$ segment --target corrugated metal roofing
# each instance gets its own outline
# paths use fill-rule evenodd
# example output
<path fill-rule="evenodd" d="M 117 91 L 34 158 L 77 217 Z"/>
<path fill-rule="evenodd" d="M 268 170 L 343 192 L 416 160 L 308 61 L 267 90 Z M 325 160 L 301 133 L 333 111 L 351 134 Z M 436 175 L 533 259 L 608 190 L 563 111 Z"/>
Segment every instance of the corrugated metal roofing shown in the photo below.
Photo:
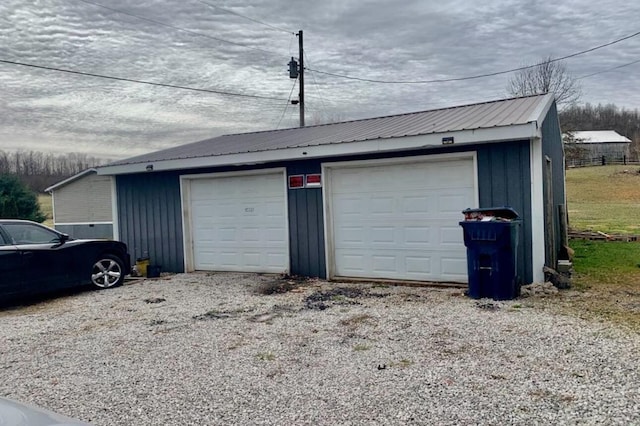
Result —
<path fill-rule="evenodd" d="M 621 135 L 615 131 L 611 130 L 604 130 L 600 131 L 575 131 L 571 133 L 575 141 L 579 143 L 630 143 L 631 140 Z"/>
<path fill-rule="evenodd" d="M 344 122 L 298 128 L 225 135 L 130 158 L 109 164 L 113 166 L 139 163 L 226 155 L 333 144 L 381 139 L 389 139 L 412 136 L 526 124 L 538 120 L 539 108 L 548 98 L 544 94 L 461 106 Z"/>

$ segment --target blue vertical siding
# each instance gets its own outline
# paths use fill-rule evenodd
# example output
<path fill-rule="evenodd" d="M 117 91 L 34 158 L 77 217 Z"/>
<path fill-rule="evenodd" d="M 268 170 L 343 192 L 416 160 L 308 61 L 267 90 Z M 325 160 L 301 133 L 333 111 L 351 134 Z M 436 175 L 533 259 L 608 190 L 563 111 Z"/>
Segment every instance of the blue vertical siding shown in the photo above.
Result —
<path fill-rule="evenodd" d="M 306 188 L 304 189 L 288 189 L 291 266 L 291 273 L 297 275 L 326 278 L 326 270 L 323 211 L 322 188 Z M 297 175 L 321 172 L 321 166 L 319 161 L 306 161 L 291 164 L 287 166 L 287 175 Z"/>
<path fill-rule="evenodd" d="M 142 174 L 117 176 L 117 192 L 120 239 L 127 244 L 134 261 L 138 258 L 148 256 L 152 264 L 158 264 L 162 266 L 162 271 L 175 272 L 184 272 L 182 220 L 179 178 L 178 173 L 150 173 Z"/>
<path fill-rule="evenodd" d="M 552 161 L 552 173 L 553 205 L 551 222 L 555 228 L 555 240 L 552 244 L 556 251 L 556 255 L 562 248 L 564 242 L 560 233 L 560 226 L 561 218 L 559 214 L 559 206 L 565 204 L 565 175 L 564 150 L 560 126 L 555 102 L 548 112 L 542 124 L 542 145 L 543 157 L 548 156 Z M 545 208 L 545 238 L 549 238 L 551 234 L 547 227 L 549 219 Z M 546 253 L 546 257 L 547 265 L 555 268 L 557 265 L 549 265 L 550 253 Z M 547 182 L 543 180 L 544 193 L 547 194 Z"/>
<path fill-rule="evenodd" d="M 522 220 L 522 224 L 517 256 L 517 262 L 518 276 L 521 282 L 530 283 L 533 279 L 532 262 L 531 219 L 532 221 L 531 200 L 530 145 L 528 141 L 519 141 L 506 143 L 484 145 L 477 147 L 479 199 L 480 207 L 510 206 L 516 210 Z"/>

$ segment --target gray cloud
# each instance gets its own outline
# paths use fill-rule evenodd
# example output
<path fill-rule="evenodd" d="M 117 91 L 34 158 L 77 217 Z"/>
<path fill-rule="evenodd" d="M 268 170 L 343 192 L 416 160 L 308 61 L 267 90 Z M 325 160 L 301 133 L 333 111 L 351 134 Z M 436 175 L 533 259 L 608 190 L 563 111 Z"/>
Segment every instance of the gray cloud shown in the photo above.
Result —
<path fill-rule="evenodd" d="M 134 3 L 123 0 L 95 0 L 103 5 L 208 36 L 204 37 L 166 27 L 77 0 L 47 0 L 35 4 L 17 0 L 4 0 L 0 5 L 0 59 L 17 61 L 139 80 L 279 98 L 284 100 L 248 99 L 126 83 L 0 64 L 0 150 L 31 149 L 59 152 L 82 152 L 115 159 L 222 134 L 297 125 L 298 109 L 285 103 L 294 82 L 288 78 L 286 64 L 291 56 L 297 56 L 297 39 L 293 35 L 277 31 L 195 0 L 176 1 L 142 0 Z M 304 30 L 308 68 L 367 78 L 391 80 L 439 79 L 482 74 L 533 63 L 546 56 L 563 56 L 639 31 L 634 18 L 640 15 L 640 5 L 634 2 L 594 1 L 488 1 L 476 3 L 461 0 L 446 2 L 359 0 L 296 1 L 260 0 L 215 2 L 205 1 L 291 31 Z M 350 119 L 407 112 L 505 97 L 508 75 L 467 81 L 422 85 L 371 84 L 308 72 L 306 78 L 307 121 L 313 123 L 338 119 Z M 612 103 L 628 108 L 639 107 L 638 64 L 583 79 L 583 102 Z M 567 69 L 577 77 L 599 72 L 640 59 L 640 36 L 565 62 Z M 227 39 L 244 47 L 214 39 Z"/>

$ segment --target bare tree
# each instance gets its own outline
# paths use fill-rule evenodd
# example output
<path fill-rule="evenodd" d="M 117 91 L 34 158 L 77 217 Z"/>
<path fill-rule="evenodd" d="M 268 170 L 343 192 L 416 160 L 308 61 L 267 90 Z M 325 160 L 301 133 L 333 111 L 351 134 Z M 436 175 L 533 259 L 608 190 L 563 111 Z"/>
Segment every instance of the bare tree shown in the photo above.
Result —
<path fill-rule="evenodd" d="M 559 106 L 563 108 L 569 107 L 576 104 L 579 100 L 581 96 L 581 88 L 579 83 L 573 76 L 568 73 L 564 64 L 559 61 L 553 61 L 552 57 L 547 57 L 534 67 L 524 69 L 516 73 L 510 80 L 507 87 L 509 94 L 515 96 L 523 96 L 547 93 L 553 93 Z"/>
<path fill-rule="evenodd" d="M 91 167 L 95 167 L 102 164 L 102 159 L 89 156 L 84 153 L 71 153 L 56 155 L 50 153 L 46 154 L 34 151 L 25 151 L 21 150 L 13 152 L 5 152 L 0 149 L 0 175 L 5 174 L 15 175 L 32 190 L 41 192 L 47 187 L 65 178 L 73 175 Z"/>

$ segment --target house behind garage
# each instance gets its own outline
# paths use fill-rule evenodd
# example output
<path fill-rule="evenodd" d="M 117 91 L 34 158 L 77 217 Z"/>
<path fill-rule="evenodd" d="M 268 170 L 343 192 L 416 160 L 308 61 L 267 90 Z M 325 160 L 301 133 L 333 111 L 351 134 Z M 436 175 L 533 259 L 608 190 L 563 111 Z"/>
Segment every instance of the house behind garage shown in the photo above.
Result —
<path fill-rule="evenodd" d="M 123 160 L 97 169 L 100 176 L 114 175 L 116 212 L 114 228 L 117 237 L 128 244 L 133 257 L 149 257 L 165 271 L 236 271 L 286 273 L 309 276 L 447 282 L 467 282 L 466 251 L 459 222 L 466 207 L 512 206 L 524 221 L 517 252 L 518 279 L 525 284 L 543 279 L 543 265 L 553 266 L 563 244 L 560 208 L 565 204 L 563 147 L 555 102 L 551 95 L 539 95 L 398 115 L 308 127 L 221 136 Z"/>
<path fill-rule="evenodd" d="M 113 217 L 112 190 L 115 189 L 110 176 L 98 175 L 96 168 L 90 168 L 53 185 L 44 190 L 52 195 L 54 229 L 67 234 L 74 238 L 113 238 Z"/>

